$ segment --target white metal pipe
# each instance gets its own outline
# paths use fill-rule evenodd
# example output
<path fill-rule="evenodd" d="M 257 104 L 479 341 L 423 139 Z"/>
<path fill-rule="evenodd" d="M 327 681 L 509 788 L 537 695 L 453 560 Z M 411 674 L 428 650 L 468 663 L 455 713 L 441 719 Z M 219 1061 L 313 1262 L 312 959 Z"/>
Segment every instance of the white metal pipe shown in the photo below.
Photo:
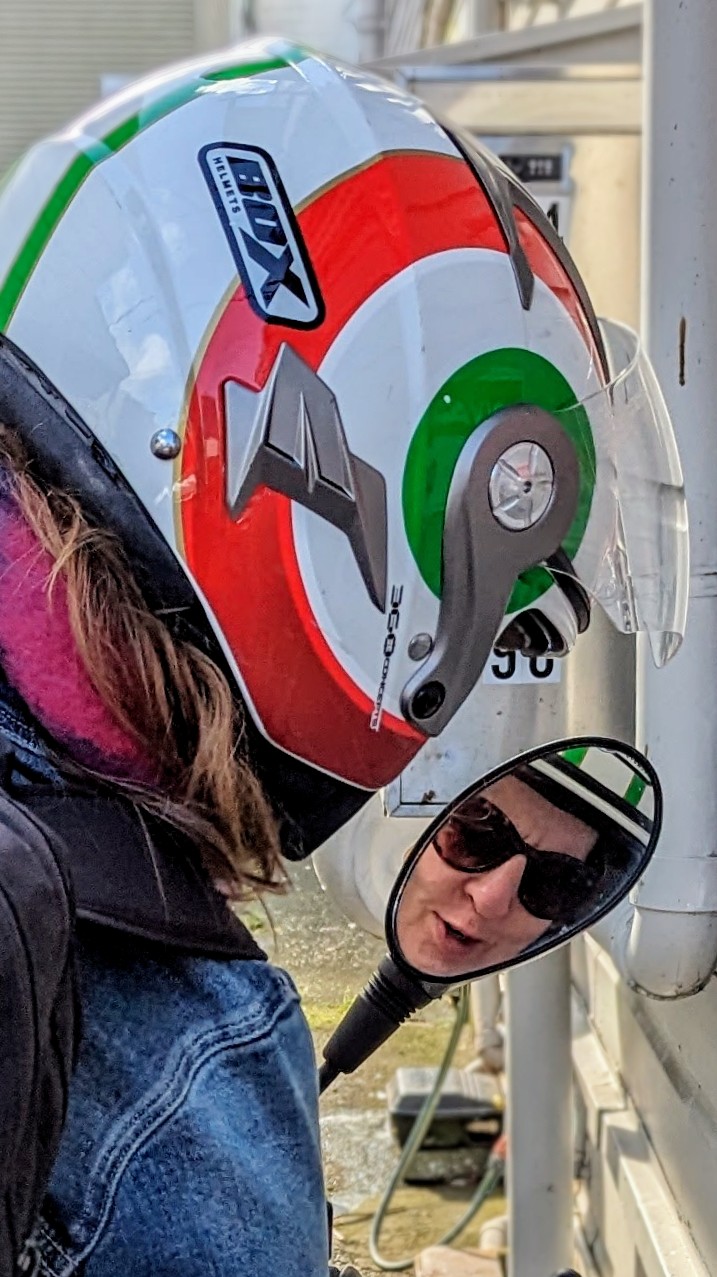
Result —
<path fill-rule="evenodd" d="M 572 1178 L 573 1174 L 569 946 L 565 946 L 508 974 L 507 1046 L 508 1050 L 508 1137 L 509 1277 L 546 1277 L 571 1265 L 573 1250 L 572 1221 Z"/>
<path fill-rule="evenodd" d="M 703 988 L 712 974 L 717 943 L 717 919 L 712 904 L 706 907 L 707 892 L 711 901 L 714 893 L 713 868 L 709 860 L 679 858 L 672 860 L 661 858 L 655 861 L 637 905 L 626 900 L 591 929 L 591 935 L 609 952 L 624 981 L 637 991 L 657 999 L 673 999 L 689 996 Z M 688 883 L 692 883 L 696 894 L 687 891 Z M 657 898 L 657 908 L 651 908 L 651 900 Z M 670 879 L 675 894 L 670 898 Z"/>
<path fill-rule="evenodd" d="M 505 1056 L 503 1036 L 499 1027 L 502 1002 L 501 979 L 497 973 L 472 982 L 470 989 L 470 1010 L 475 1066 L 482 1071 L 493 1073 L 502 1072 L 505 1066 Z"/>
<path fill-rule="evenodd" d="M 643 324 L 649 350 L 675 424 L 685 475 L 690 510 L 692 566 L 688 633 L 682 650 L 667 669 L 658 671 L 645 659 L 642 694 L 644 739 L 665 788 L 665 829 L 656 856 L 636 897 L 633 918 L 623 910 L 596 932 L 606 939 L 623 975 L 632 986 L 661 998 L 686 996 L 702 988 L 717 964 L 717 559 L 717 428 L 717 361 L 714 350 L 717 333 L 717 211 L 714 198 L 714 138 L 717 134 L 717 6 L 713 0 L 648 0 L 645 13 L 645 71 L 647 104 L 644 135 L 643 264 Z"/>

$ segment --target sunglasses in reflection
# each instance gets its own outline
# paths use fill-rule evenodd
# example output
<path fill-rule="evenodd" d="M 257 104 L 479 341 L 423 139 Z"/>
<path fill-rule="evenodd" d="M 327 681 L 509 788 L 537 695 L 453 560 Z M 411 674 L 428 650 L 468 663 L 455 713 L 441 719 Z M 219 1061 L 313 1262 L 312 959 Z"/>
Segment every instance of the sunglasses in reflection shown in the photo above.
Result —
<path fill-rule="evenodd" d="M 532 916 L 558 923 L 567 924 L 575 922 L 593 902 L 604 878 L 604 858 L 596 844 L 585 862 L 565 853 L 537 849 L 525 842 L 507 816 L 485 798 L 471 801 L 470 814 L 451 816 L 432 842 L 442 862 L 459 872 L 473 874 L 486 872 L 505 863 L 517 855 L 525 857 L 526 863 L 517 891 L 518 901 Z"/>

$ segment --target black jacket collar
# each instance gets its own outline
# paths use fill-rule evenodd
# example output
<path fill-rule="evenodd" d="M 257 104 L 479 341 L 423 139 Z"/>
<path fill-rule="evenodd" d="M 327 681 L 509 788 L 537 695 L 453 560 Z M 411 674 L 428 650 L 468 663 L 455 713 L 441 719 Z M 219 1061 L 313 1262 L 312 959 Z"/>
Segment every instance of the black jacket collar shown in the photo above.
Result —
<path fill-rule="evenodd" d="M 138 810 L 129 800 L 28 778 L 22 767 L 16 768 L 12 747 L 0 736 L 1 786 L 61 839 L 74 890 L 78 923 L 103 928 L 189 954 L 227 958 L 263 959 L 265 955 L 207 877 L 196 848 L 169 825 Z"/>

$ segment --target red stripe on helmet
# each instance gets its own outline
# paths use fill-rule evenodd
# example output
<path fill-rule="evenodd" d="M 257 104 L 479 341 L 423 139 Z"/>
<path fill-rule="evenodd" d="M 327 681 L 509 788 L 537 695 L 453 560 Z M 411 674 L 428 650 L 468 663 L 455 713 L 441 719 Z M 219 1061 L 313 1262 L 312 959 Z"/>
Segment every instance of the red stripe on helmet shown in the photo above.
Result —
<path fill-rule="evenodd" d="M 255 391 L 263 387 L 282 343 L 288 343 L 315 369 L 350 317 L 382 284 L 423 257 L 464 246 L 506 251 L 491 207 L 468 166 L 460 159 L 423 152 L 388 155 L 344 178 L 315 198 L 299 215 L 300 227 L 327 310 L 323 323 L 308 331 L 264 323 L 249 306 L 242 288 L 238 286 L 211 332 L 190 398 L 182 460 L 180 515 L 187 565 L 209 603 L 235 659 L 259 726 L 275 744 L 309 763 L 359 786 L 375 789 L 396 777 L 423 744 L 424 736 L 395 715 L 384 712 L 378 732 L 370 730 L 373 699 L 355 683 L 334 654 L 316 620 L 302 580 L 293 539 L 290 501 L 266 488 L 257 491 L 236 522 L 229 517 L 225 501 L 225 435 L 222 392 L 225 381 L 234 378 Z"/>

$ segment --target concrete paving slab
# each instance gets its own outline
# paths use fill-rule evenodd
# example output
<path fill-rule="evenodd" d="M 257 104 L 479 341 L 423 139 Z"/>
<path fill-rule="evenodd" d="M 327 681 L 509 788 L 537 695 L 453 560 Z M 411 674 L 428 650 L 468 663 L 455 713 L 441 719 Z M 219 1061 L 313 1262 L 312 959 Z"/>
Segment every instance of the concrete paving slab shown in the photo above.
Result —
<path fill-rule="evenodd" d="M 447 1247 L 440 1246 L 427 1248 L 417 1256 L 415 1262 L 415 1277 L 502 1277 L 500 1265 L 497 1261 L 480 1255 L 474 1251 L 462 1251 Z"/>

